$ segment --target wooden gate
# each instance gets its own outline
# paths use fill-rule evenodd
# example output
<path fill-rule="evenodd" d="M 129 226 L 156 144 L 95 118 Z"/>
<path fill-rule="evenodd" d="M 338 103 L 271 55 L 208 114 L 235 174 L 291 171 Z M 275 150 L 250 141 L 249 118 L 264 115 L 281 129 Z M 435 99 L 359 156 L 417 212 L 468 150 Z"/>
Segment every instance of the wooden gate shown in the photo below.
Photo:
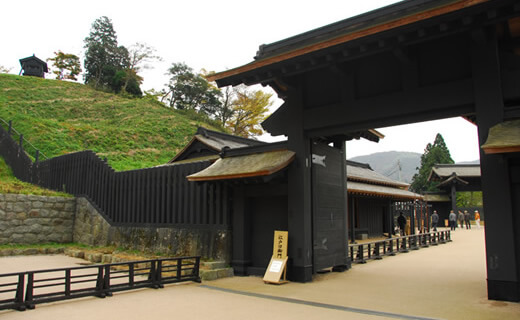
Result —
<path fill-rule="evenodd" d="M 330 147 L 324 144 L 314 143 L 312 147 L 312 182 L 313 232 L 313 272 L 332 267 L 346 267 L 347 240 L 346 231 L 346 212 L 345 208 L 346 188 L 346 182 L 345 167 L 343 159 L 344 155 L 340 150 Z"/>

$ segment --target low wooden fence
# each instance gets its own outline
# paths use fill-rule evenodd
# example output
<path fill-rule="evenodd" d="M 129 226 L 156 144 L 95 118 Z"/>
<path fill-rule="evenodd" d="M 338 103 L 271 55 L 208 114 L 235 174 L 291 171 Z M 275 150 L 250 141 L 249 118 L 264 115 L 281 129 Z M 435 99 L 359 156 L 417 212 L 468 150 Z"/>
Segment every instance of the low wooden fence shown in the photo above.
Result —
<path fill-rule="evenodd" d="M 354 244 L 349 244 L 349 253 L 352 262 L 361 263 L 366 263 L 367 260 L 373 259 L 377 260 L 389 255 L 391 256 L 401 252 L 407 252 L 410 250 L 416 250 L 422 247 L 427 247 L 431 245 L 436 245 L 445 243 L 451 241 L 451 234 L 449 230 L 441 231 L 411 235 L 364 243 Z"/>
<path fill-rule="evenodd" d="M 12 169 L 15 176 L 22 181 L 33 183 L 46 188 L 88 198 L 113 226 L 134 226 L 143 225 L 188 227 L 226 229 L 229 223 L 229 203 L 228 188 L 222 182 L 208 183 L 197 183 L 187 181 L 186 176 L 202 170 L 210 165 L 211 161 L 203 161 L 120 172 L 116 172 L 93 152 L 88 150 L 56 157 L 43 161 L 39 161 L 37 155 L 34 163 L 25 152 L 22 145 L 12 139 L 9 132 L 0 125 L 0 154 Z"/>
<path fill-rule="evenodd" d="M 89 296 L 103 297 L 110 296 L 116 292 L 148 287 L 149 288 L 161 288 L 166 284 L 188 281 L 201 282 L 199 274 L 200 257 L 189 257 L 169 258 L 88 266 L 31 271 L 6 274 L 0 274 L 0 310 L 7 309 L 14 309 L 22 311 L 29 309 L 34 309 L 36 304 L 72 299 Z"/>

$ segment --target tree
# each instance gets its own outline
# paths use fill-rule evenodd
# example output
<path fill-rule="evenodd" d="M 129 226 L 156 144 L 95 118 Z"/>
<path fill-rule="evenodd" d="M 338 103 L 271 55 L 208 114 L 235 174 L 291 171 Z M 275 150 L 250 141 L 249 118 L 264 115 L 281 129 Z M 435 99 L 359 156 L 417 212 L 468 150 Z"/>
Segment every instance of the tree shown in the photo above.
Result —
<path fill-rule="evenodd" d="M 55 56 L 56 57 L 48 59 L 49 61 L 53 61 L 53 66 L 57 69 L 52 71 L 56 76 L 59 81 L 60 80 L 67 79 L 76 81 L 78 76 L 81 72 L 80 60 L 79 57 L 73 54 L 68 54 L 61 52 L 63 51 L 54 52 Z"/>
<path fill-rule="evenodd" d="M 96 88 L 108 88 L 115 92 L 120 92 L 123 86 L 128 84 L 131 80 L 125 80 L 128 76 L 124 70 L 129 69 L 130 65 L 130 52 L 123 46 L 118 46 L 116 33 L 113 27 L 111 20 L 105 16 L 95 19 L 89 35 L 84 41 L 86 50 L 84 63 L 85 69 L 85 82 L 92 85 Z M 138 87 L 139 81 L 134 79 Z"/>
<path fill-rule="evenodd" d="M 11 68 L 3 67 L 5 66 L 0 65 L 0 73 L 9 73 L 11 70 Z"/>
<path fill-rule="evenodd" d="M 222 127 L 225 127 L 227 123 L 234 114 L 234 110 L 232 105 L 233 101 L 236 96 L 237 91 L 236 87 L 228 86 L 223 90 L 221 90 L 222 94 L 220 107 L 216 110 L 214 116 L 216 120 L 220 123 Z"/>
<path fill-rule="evenodd" d="M 266 93 L 260 90 L 254 91 L 249 90 L 244 86 L 240 86 L 236 88 L 236 96 L 231 103 L 232 109 L 232 113 L 229 119 L 226 123 L 226 127 L 231 130 L 232 134 L 244 137 L 250 137 L 260 135 L 263 133 L 260 124 L 266 117 L 272 103 L 270 100 L 273 94 Z"/>
<path fill-rule="evenodd" d="M 442 135 L 438 133 L 433 144 L 428 143 L 425 149 L 424 153 L 421 157 L 421 167 L 416 169 L 419 171 L 413 176 L 410 188 L 415 192 L 438 191 L 436 187 L 438 183 L 429 181 L 428 178 L 432 168 L 436 164 L 453 164 L 454 162 L 446 145 Z"/>
<path fill-rule="evenodd" d="M 155 55 L 155 49 L 142 43 L 134 43 L 128 51 L 128 67 L 122 71 L 125 72 L 120 90 L 136 95 L 143 95 L 139 87 L 142 84 L 143 78 L 137 74 L 143 69 L 148 69 L 153 68 L 148 63 L 154 61 L 162 61 L 160 57 Z"/>
<path fill-rule="evenodd" d="M 461 208 L 468 207 L 481 207 L 483 206 L 483 202 L 482 191 L 476 191 L 472 192 L 457 192 L 457 196 L 456 194 L 457 200 L 457 207 Z"/>
<path fill-rule="evenodd" d="M 199 73 L 195 73 L 192 68 L 183 63 L 175 63 L 167 70 L 170 77 L 169 83 L 167 85 L 167 89 L 163 91 L 163 95 L 161 101 L 165 102 L 171 107 L 181 110 L 192 110 L 212 116 L 219 107 L 221 94 L 220 90 L 213 85 L 209 83 L 203 75 Z"/>

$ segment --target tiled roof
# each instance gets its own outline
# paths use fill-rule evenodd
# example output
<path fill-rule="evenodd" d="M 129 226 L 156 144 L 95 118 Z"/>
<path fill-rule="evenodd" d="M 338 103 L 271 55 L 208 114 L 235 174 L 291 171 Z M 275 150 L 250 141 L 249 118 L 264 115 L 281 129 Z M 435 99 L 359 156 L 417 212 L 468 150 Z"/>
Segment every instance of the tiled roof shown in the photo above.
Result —
<path fill-rule="evenodd" d="M 348 193 L 355 194 L 359 194 L 363 195 L 374 196 L 389 197 L 393 199 L 422 199 L 422 196 L 413 192 L 398 188 L 386 186 L 370 184 L 352 181 L 347 181 L 347 187 Z"/>

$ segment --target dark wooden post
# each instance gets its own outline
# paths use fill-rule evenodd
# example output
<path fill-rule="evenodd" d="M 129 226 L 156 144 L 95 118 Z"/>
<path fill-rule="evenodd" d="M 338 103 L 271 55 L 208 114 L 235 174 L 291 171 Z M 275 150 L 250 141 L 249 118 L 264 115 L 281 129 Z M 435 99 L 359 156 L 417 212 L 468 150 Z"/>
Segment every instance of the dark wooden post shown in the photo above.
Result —
<path fill-rule="evenodd" d="M 451 203 L 451 209 L 456 213 L 454 214 L 458 214 L 456 198 L 456 183 L 454 182 L 452 182 L 450 191 Z"/>
<path fill-rule="evenodd" d="M 289 242 L 288 252 L 290 260 L 290 269 L 288 275 L 289 279 L 294 281 L 305 282 L 312 281 L 313 265 L 312 228 L 311 195 L 311 141 L 305 134 L 303 127 L 303 108 L 302 91 L 301 86 L 291 90 L 288 98 L 286 101 L 289 107 L 289 113 L 293 118 L 288 124 L 288 149 L 296 152 L 296 158 L 289 168 L 288 173 L 288 220 Z"/>
<path fill-rule="evenodd" d="M 520 301 L 519 263 L 520 257 L 520 247 L 515 245 L 519 238 L 519 231 L 515 227 L 515 215 L 517 215 L 513 210 L 512 196 L 509 182 L 513 176 L 508 169 L 508 162 L 504 155 L 486 155 L 481 149 L 480 158 L 484 208 L 486 215 L 485 227 L 486 239 L 488 299 L 492 299 L 512 301 Z M 489 130 L 492 126 L 504 120 L 504 109 L 497 41 L 494 30 L 482 30 L 473 34 L 473 41 L 471 52 L 476 114 L 480 146 L 484 144 L 487 138 Z M 515 199 L 514 205 L 518 205 L 519 200 Z"/>
<path fill-rule="evenodd" d="M 348 205 L 347 178 L 346 146 L 345 141 L 340 141 L 334 141 L 334 147 L 341 150 L 341 155 L 342 159 L 341 170 L 342 170 L 341 175 L 342 179 L 341 182 L 343 192 L 344 200 L 344 215 L 343 220 L 344 224 L 343 228 L 344 234 L 343 236 L 345 248 L 344 253 L 345 251 L 345 259 L 346 263 L 345 267 L 335 268 L 342 271 L 341 268 L 343 268 L 343 270 L 351 268 L 351 260 L 348 254 L 349 233 L 347 228 L 348 210 Z"/>
<path fill-rule="evenodd" d="M 232 266 L 236 275 L 247 275 L 247 268 L 251 263 L 251 248 L 250 215 L 246 213 L 245 192 L 243 186 L 233 188 L 233 214 L 232 218 L 233 230 L 233 251 Z"/>
<path fill-rule="evenodd" d="M 353 204 L 357 201 L 355 197 L 353 196 L 352 196 L 348 204 L 350 209 L 350 235 L 351 243 L 354 244 L 356 243 L 355 238 L 355 204 Z M 346 187 L 348 191 L 348 181 Z"/>

